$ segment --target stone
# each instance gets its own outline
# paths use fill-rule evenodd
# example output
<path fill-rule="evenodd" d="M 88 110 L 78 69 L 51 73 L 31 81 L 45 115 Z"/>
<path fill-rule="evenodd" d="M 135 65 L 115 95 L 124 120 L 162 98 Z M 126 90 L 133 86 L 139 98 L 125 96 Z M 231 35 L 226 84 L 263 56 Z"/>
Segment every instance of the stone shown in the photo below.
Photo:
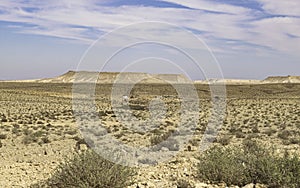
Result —
<path fill-rule="evenodd" d="M 204 183 L 195 183 L 195 188 L 207 188 L 208 186 L 208 184 Z"/>
<path fill-rule="evenodd" d="M 243 188 L 255 188 L 256 187 L 255 184 L 251 183 L 249 184 L 248 184 L 242 187 Z"/>
<path fill-rule="evenodd" d="M 85 151 L 89 149 L 88 148 L 86 144 L 80 144 L 79 147 L 80 152 L 81 151 Z"/>

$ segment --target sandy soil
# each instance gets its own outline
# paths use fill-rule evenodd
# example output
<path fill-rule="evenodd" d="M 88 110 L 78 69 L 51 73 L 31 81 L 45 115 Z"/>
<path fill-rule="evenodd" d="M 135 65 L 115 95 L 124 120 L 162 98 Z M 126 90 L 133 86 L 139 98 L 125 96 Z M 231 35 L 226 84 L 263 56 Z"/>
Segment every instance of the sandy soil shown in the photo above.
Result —
<path fill-rule="evenodd" d="M 72 106 L 72 84 L 34 83 L 12 83 L 0 83 L 0 177 L 0 187 L 27 187 L 39 181 L 50 177 L 57 165 L 66 158 L 86 148 L 77 144 L 82 137 L 78 129 L 85 126 L 76 123 Z M 226 113 L 217 138 L 213 144 L 231 145 L 241 143 L 243 139 L 254 138 L 277 147 L 279 153 L 286 150 L 300 152 L 300 84 L 269 84 L 267 85 L 243 85 L 227 86 Z M 97 115 L 95 114 L 96 119 L 101 119 L 105 128 L 110 135 L 126 144 L 133 146 L 150 146 L 153 142 L 153 138 L 164 134 L 173 133 L 177 129 L 180 116 L 180 99 L 175 90 L 169 85 L 153 84 L 135 86 L 131 92 L 129 103 L 131 114 L 138 120 L 146 123 L 142 125 L 149 130 L 145 131 L 131 130 L 118 120 L 115 113 L 121 114 L 127 111 L 120 106 L 117 112 L 112 109 L 110 97 L 111 91 L 111 84 L 97 85 L 96 92 Z M 196 85 L 200 105 L 199 122 L 193 131 L 192 139 L 178 148 L 179 152 L 175 157 L 157 165 L 139 168 L 137 178 L 138 187 L 176 187 L 178 180 L 186 180 L 196 187 L 226 187 L 226 185 L 208 185 L 208 182 L 198 182 L 195 167 L 197 163 L 198 147 L 211 116 L 211 102 L 209 86 L 203 85 Z M 166 107 L 166 114 L 157 126 L 146 121 L 150 116 L 149 106 L 156 96 L 162 96 L 158 99 L 163 101 Z M 161 150 L 176 150 L 172 144 L 164 146 Z M 138 156 L 145 164 L 157 162 L 147 160 L 144 156 Z M 95 136 L 101 135 L 101 131 L 97 133 L 97 124 L 91 132 Z M 183 122 L 189 125 L 189 115 Z"/>

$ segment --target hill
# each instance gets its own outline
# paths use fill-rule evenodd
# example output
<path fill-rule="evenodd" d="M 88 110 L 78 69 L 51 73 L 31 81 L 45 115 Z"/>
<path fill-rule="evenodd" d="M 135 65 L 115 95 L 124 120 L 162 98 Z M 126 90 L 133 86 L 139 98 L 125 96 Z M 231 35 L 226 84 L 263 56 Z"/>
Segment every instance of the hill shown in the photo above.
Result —
<path fill-rule="evenodd" d="M 300 76 L 273 76 L 269 77 L 262 81 L 264 83 L 300 83 Z"/>
<path fill-rule="evenodd" d="M 145 83 L 162 83 L 166 82 L 173 83 L 178 83 L 191 82 L 188 78 L 183 75 L 177 74 L 150 74 L 146 73 L 126 72 L 100 72 L 102 73 L 96 72 L 80 71 L 76 72 L 74 71 L 70 71 L 58 77 L 36 80 L 35 81 L 35 82 L 46 83 L 86 83 L 95 82 L 97 79 L 97 83 L 112 83 L 116 82 L 121 83 L 134 83 L 138 82 Z"/>

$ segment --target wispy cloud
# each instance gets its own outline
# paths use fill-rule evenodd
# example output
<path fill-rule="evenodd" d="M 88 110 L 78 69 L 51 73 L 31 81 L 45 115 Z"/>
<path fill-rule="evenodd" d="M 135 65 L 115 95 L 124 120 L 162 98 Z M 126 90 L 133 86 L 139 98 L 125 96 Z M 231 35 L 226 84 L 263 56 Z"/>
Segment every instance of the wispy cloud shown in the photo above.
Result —
<path fill-rule="evenodd" d="M 262 4 L 262 8 L 266 11 L 271 14 L 281 15 L 294 16 L 300 17 L 300 1 L 296 0 L 286 0 L 282 1 L 278 0 L 256 0 Z"/>
<path fill-rule="evenodd" d="M 226 4 L 226 1 L 197 0 L 156 0 L 156 2 L 165 2 L 180 6 L 167 7 L 155 6 L 155 0 L 152 6 L 146 6 L 137 4 L 112 6 L 105 6 L 109 1 L 83 0 L 76 0 L 72 1 L 66 0 L 46 0 L 42 1 L 24 0 L 18 1 L 0 1 L 0 20 L 8 22 L 15 23 L 17 32 L 56 37 L 67 39 L 77 40 L 85 43 L 89 43 L 96 39 L 102 34 L 110 31 L 119 27 L 134 23 L 146 21 L 157 21 L 168 22 L 188 29 L 208 43 L 215 51 L 226 53 L 234 53 L 242 51 L 271 49 L 280 52 L 297 54 L 300 48 L 300 29 L 300 2 L 293 0 L 280 1 L 268 0 L 257 0 L 261 5 L 262 10 L 260 10 L 245 6 Z"/>

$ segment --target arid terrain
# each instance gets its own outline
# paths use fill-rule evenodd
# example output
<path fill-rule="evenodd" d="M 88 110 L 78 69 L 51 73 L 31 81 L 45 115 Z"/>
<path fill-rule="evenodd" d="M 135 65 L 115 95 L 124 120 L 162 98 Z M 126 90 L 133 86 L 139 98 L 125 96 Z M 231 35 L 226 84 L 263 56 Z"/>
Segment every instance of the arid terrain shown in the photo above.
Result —
<path fill-rule="evenodd" d="M 30 82 L 0 82 L 0 89 L 0 187 L 28 187 L 50 177 L 59 163 L 77 153 L 87 149 L 83 143 L 79 129 L 80 125 L 76 121 L 72 104 L 72 83 Z M 213 145 L 220 145 L 225 147 L 238 145 L 247 139 L 255 139 L 266 144 L 274 146 L 279 154 L 286 151 L 300 153 L 300 83 L 259 83 L 261 84 L 226 85 L 227 92 L 225 117 Z M 150 129 L 147 132 L 132 130 L 122 124 L 116 117 L 115 112 L 111 105 L 111 94 L 112 84 L 97 84 L 95 95 L 97 110 L 96 118 L 101 119 L 107 133 L 125 144 L 136 146 L 150 146 L 161 140 L 163 136 L 174 132 L 180 119 L 180 98 L 173 87 L 167 83 L 152 84 L 148 83 L 135 85 L 129 96 L 129 104 L 131 113 L 139 120 L 145 120 L 150 117 L 149 106 L 151 100 L 158 96 L 166 104 L 166 115 L 158 126 L 153 126 L 148 122 L 145 126 Z M 208 85 L 199 83 L 195 85 L 199 100 L 199 121 L 193 132 L 193 138 L 182 148 L 174 144 L 165 145 L 157 150 L 179 151 L 176 156 L 163 163 L 148 160 L 142 156 L 137 156 L 142 163 L 153 165 L 138 168 L 135 183 L 130 187 L 180 187 L 178 182 L 186 182 L 192 187 L 218 187 L 235 186 L 222 183 L 217 184 L 200 181 L 197 174 L 198 155 L 200 154 L 198 148 L 211 115 L 211 93 Z M 96 128 L 92 133 L 96 136 L 102 135 Z M 118 108 L 120 114 L 127 109 Z M 182 123 L 189 124 L 189 118 Z M 94 127 L 101 126 L 95 123 Z"/>

